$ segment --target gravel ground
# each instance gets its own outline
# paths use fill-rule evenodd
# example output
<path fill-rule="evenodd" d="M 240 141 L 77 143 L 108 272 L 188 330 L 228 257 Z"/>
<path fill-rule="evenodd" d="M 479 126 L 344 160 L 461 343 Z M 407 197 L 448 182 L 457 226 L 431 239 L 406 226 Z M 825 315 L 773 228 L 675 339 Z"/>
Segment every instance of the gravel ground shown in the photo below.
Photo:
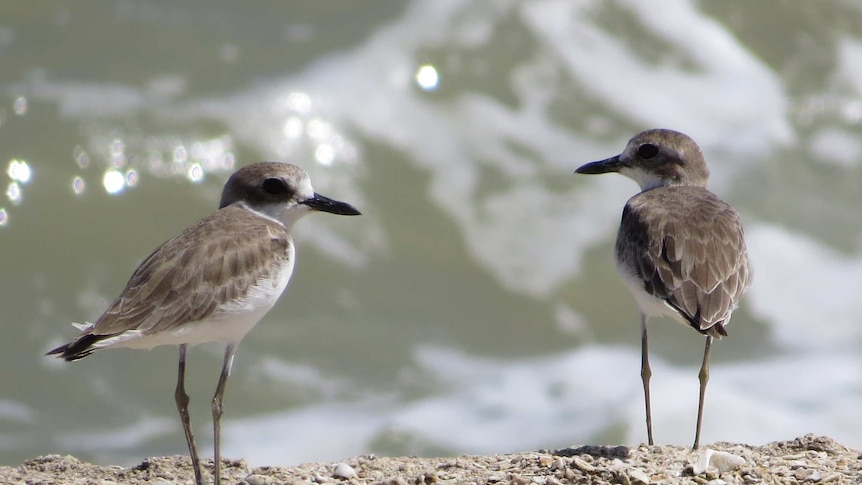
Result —
<path fill-rule="evenodd" d="M 695 452 L 685 447 L 643 445 L 637 448 L 596 446 L 573 447 L 559 450 L 488 456 L 462 456 L 451 458 L 391 458 L 363 456 L 336 463 L 313 463 L 290 467 L 263 467 L 252 469 L 242 460 L 223 462 L 222 476 L 225 483 L 251 485 L 280 484 L 377 484 L 381 485 L 484 484 L 550 485 L 565 484 L 808 484 L 862 484 L 862 452 L 844 446 L 827 437 L 807 435 L 791 441 L 774 442 L 761 447 L 720 442 Z M 17 467 L 0 467 L 0 484 L 192 484 L 193 478 L 189 460 L 184 456 L 151 458 L 132 468 L 91 465 L 70 456 L 49 455 L 30 460 Z M 208 474 L 211 464 L 207 462 L 206 479 L 211 480 Z"/>

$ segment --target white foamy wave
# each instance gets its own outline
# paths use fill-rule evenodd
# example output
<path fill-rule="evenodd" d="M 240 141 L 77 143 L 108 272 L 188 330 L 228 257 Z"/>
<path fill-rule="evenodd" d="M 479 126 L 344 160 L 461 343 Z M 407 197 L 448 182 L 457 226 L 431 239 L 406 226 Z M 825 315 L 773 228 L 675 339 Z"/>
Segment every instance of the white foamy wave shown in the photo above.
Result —
<path fill-rule="evenodd" d="M 335 460 L 372 451 L 375 441 L 393 432 L 429 446 L 457 453 L 501 453 L 608 441 L 607 429 L 623 429 L 623 443 L 633 445 L 645 441 L 644 406 L 639 372 L 640 358 L 638 350 L 596 346 L 564 354 L 516 361 L 476 357 L 443 348 L 421 347 L 416 352 L 417 363 L 440 390 L 427 398 L 405 401 L 390 397 L 367 397 L 355 402 L 330 403 L 267 416 L 228 421 L 225 427 L 228 455 L 246 457 L 251 464 L 286 465 L 308 461 Z M 862 406 L 862 394 L 845 392 L 860 385 L 858 373 L 862 361 L 856 352 L 806 354 L 804 360 L 793 354 L 776 360 L 712 365 L 702 435 L 702 442 L 726 441 L 759 444 L 809 433 L 827 434 L 851 446 L 861 445 L 862 421 L 854 410 Z M 657 443 L 691 445 L 694 435 L 698 395 L 698 364 L 681 367 L 670 365 L 659 356 L 651 356 L 653 426 Z M 618 444 L 618 436 L 606 444 Z"/>
<path fill-rule="evenodd" d="M 625 349 L 595 347 L 571 353 L 512 362 L 465 355 L 452 350 L 439 348 L 419 348 L 416 360 L 446 388 L 436 397 L 404 405 L 392 419 L 400 429 L 408 430 L 439 446 L 468 453 L 500 453 L 592 442 L 594 438 L 621 419 L 626 403 L 637 397 L 631 387 L 616 382 L 616 376 L 631 374 L 633 378 L 637 375 L 639 358 Z"/>
<path fill-rule="evenodd" d="M 587 442 L 621 417 L 625 404 L 636 397 L 636 389 L 614 382 L 613 376 L 632 370 L 632 382 L 636 382 L 638 357 L 624 349 L 602 348 L 516 362 L 468 356 L 445 348 L 421 347 L 416 351 L 416 361 L 431 383 L 439 389 L 426 398 L 406 401 L 392 398 L 370 396 L 351 403 L 331 403 L 315 405 L 284 413 L 230 421 L 224 426 L 227 454 L 246 457 L 252 464 L 291 464 L 306 461 L 335 460 L 372 451 L 375 440 L 395 434 L 432 448 L 451 450 L 456 453 L 499 453 Z"/>
<path fill-rule="evenodd" d="M 862 255 L 843 255 L 804 235 L 774 225 L 758 224 L 748 229 L 746 238 L 755 272 L 754 282 L 747 297 L 748 304 L 754 314 L 766 322 L 772 330 L 774 341 L 788 349 L 815 349 L 857 347 L 862 339 L 862 327 L 858 323 L 859 276 L 862 272 Z"/>
<path fill-rule="evenodd" d="M 369 452 L 369 442 L 383 427 L 387 419 L 385 411 L 392 406 L 381 400 L 371 399 L 361 402 L 319 404 L 302 408 L 292 412 L 261 416 L 239 420 L 223 420 L 223 456 L 242 456 L 253 466 L 293 465 L 307 462 L 334 461 Z"/>
<path fill-rule="evenodd" d="M 10 422 L 23 423 L 32 423 L 34 420 L 34 416 L 32 410 L 26 404 L 13 400 L 0 398 L 0 420 L 5 420 Z"/>
<path fill-rule="evenodd" d="M 569 72 L 605 103 L 633 122 L 645 126 L 680 127 L 705 145 L 726 145 L 726 140 L 732 138 L 734 147 L 748 151 L 767 148 L 769 142 L 787 142 L 794 136 L 786 118 L 786 100 L 780 80 L 723 26 L 695 8 L 692 2 L 684 0 L 663 0 L 659 2 L 627 2 L 627 7 L 647 31 L 672 45 L 677 55 L 694 64 L 694 68 L 684 66 L 685 62 L 667 62 L 660 67 L 639 57 L 636 49 L 632 49 L 621 40 L 619 32 L 611 33 L 597 26 L 589 12 L 597 4 L 551 0 L 524 4 L 524 17 L 534 25 L 534 32 L 565 64 Z M 624 93 L 649 93 L 649 95 L 628 96 Z"/>
<path fill-rule="evenodd" d="M 814 133 L 810 142 L 812 153 L 816 156 L 816 160 L 832 163 L 844 168 L 851 169 L 859 164 L 862 159 L 862 141 L 860 141 L 858 135 L 849 131 L 825 128 Z"/>
<path fill-rule="evenodd" d="M 851 84 L 855 90 L 857 94 L 862 94 L 862 43 L 856 39 L 844 38 L 840 40 L 838 52 L 840 62 L 840 66 L 838 72 L 840 79 Z"/>
<path fill-rule="evenodd" d="M 147 417 L 122 427 L 115 428 L 105 432 L 91 432 L 69 433 L 59 436 L 55 440 L 56 445 L 61 449 L 87 452 L 99 454 L 112 454 L 138 447 L 150 440 L 159 436 L 173 432 L 177 426 L 177 420 L 173 419 L 154 417 Z"/>

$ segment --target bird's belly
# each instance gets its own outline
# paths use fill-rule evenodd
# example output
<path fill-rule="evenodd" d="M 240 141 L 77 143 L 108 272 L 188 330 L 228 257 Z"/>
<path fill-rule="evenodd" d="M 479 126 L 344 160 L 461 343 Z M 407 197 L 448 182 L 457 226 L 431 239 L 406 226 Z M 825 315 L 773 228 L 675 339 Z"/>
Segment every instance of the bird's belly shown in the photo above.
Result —
<path fill-rule="evenodd" d="M 162 345 L 177 345 L 182 344 L 195 345 L 209 342 L 226 343 L 237 343 L 258 323 L 271 307 L 267 307 L 254 311 L 235 314 L 225 314 L 205 320 L 186 323 L 177 327 L 152 334 L 146 335 L 137 330 L 129 331 L 98 343 L 95 348 L 123 347 L 128 348 L 149 349 Z"/>

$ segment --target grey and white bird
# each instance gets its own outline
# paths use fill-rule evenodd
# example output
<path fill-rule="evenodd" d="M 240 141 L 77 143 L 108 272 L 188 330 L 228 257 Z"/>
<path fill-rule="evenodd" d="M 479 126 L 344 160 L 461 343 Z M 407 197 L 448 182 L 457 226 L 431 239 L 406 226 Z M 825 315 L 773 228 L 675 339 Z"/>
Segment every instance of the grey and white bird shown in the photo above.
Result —
<path fill-rule="evenodd" d="M 100 349 L 119 347 L 150 349 L 161 344 L 179 345 L 178 377 L 175 396 L 193 466 L 196 484 L 203 484 L 201 470 L 188 410 L 189 397 L 185 391 L 184 380 L 187 346 L 208 342 L 225 343 L 224 361 L 212 403 L 214 438 L 214 483 L 220 483 L 220 423 L 223 395 L 238 343 L 274 305 L 285 289 L 294 270 L 295 250 L 290 232 L 296 220 L 316 210 L 341 215 L 360 215 L 353 206 L 314 193 L 308 174 L 297 166 L 284 163 L 266 162 L 248 165 L 235 172 L 224 186 L 218 210 L 200 220 L 157 248 L 135 270 L 123 291 L 94 323 L 79 326 L 82 332 L 71 341 L 46 353 L 70 361 L 81 359 Z"/>
<path fill-rule="evenodd" d="M 712 339 L 726 336 L 731 315 L 752 280 L 742 224 L 736 210 L 707 189 L 708 169 L 701 150 L 693 140 L 683 133 L 664 129 L 652 129 L 634 136 L 620 155 L 580 166 L 575 173 L 584 174 L 620 173 L 639 183 L 641 192 L 629 199 L 624 208 L 615 246 L 615 261 L 619 273 L 638 304 L 641 315 L 642 360 L 641 371 L 645 400 L 648 443 L 653 445 L 649 384 L 651 373 L 648 356 L 647 321 L 648 316 L 667 316 L 707 336 L 699 376 L 700 388 L 694 449 L 699 447 L 706 387 L 709 377 L 709 358 Z"/>

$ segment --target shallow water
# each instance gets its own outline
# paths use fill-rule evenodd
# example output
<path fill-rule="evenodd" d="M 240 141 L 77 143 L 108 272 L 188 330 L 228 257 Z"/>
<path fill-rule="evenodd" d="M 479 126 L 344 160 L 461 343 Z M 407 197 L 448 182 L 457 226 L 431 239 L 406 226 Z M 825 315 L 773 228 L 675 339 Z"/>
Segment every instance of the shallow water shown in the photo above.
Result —
<path fill-rule="evenodd" d="M 71 365 L 41 355 L 75 334 L 71 321 L 93 321 L 123 286 L 134 267 L 157 245 L 214 208 L 226 176 L 241 164 L 262 160 L 290 161 L 309 170 L 317 191 L 360 207 L 363 217 L 312 216 L 297 224 L 298 260 L 293 282 L 281 302 L 241 343 L 225 400 L 225 454 L 271 465 L 335 459 L 361 453 L 430 455 L 503 452 L 587 443 L 640 443 L 644 438 L 636 307 L 615 273 L 611 253 L 620 210 L 637 185 L 621 177 L 575 177 L 574 167 L 618 153 L 632 134 L 657 125 L 686 131 L 702 145 L 712 170 L 711 188 L 741 211 L 756 277 L 724 340 L 715 345 L 702 441 L 761 443 L 813 432 L 862 448 L 862 329 L 856 309 L 862 264 L 862 170 L 862 9 L 839 1 L 788 9 L 775 5 L 732 2 L 479 2 L 429 0 L 410 2 L 293 2 L 270 6 L 204 2 L 48 2 L 7 7 L 0 24 L 0 158 L 3 193 L 0 202 L 1 305 L 6 338 L 0 340 L 0 462 L 10 465 L 39 454 L 69 453 L 102 463 L 133 463 L 147 456 L 186 452 L 173 401 L 176 349 L 106 351 Z M 693 439 L 702 337 L 671 322 L 655 321 L 651 326 L 654 429 L 658 443 L 687 444 Z M 220 365 L 221 349 L 202 345 L 190 354 L 192 415 L 203 450 L 210 453 L 210 401 Z"/>

